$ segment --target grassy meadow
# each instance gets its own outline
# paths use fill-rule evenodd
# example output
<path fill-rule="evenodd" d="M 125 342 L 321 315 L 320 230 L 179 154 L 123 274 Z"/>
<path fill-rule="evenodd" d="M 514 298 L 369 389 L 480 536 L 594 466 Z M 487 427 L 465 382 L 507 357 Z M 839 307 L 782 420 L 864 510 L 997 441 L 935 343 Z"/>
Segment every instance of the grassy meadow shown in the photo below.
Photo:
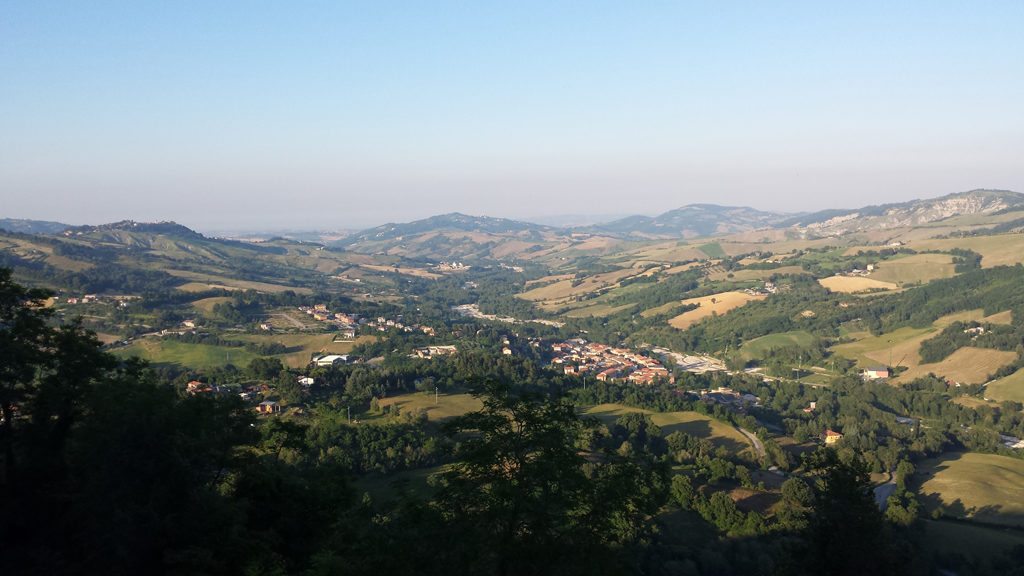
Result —
<path fill-rule="evenodd" d="M 914 480 L 918 483 L 917 492 L 929 511 L 940 505 L 944 514 L 951 517 L 972 519 L 992 524 L 1015 526 L 1024 526 L 1024 461 L 1006 456 L 968 452 L 964 453 L 953 453 L 919 462 Z"/>
<path fill-rule="evenodd" d="M 997 401 L 1009 400 L 1024 403 L 1024 370 L 1020 370 L 1010 375 L 991 382 L 986 386 L 984 394 L 986 398 Z"/>
<path fill-rule="evenodd" d="M 661 428 L 665 436 L 678 431 L 700 438 L 708 438 L 717 446 L 724 446 L 734 451 L 752 450 L 751 444 L 741 433 L 732 426 L 696 412 L 689 411 L 661 413 L 617 404 L 601 404 L 590 407 L 583 411 L 583 415 L 595 417 L 608 427 L 612 426 L 618 418 L 625 414 L 639 412 L 650 415 L 653 422 Z"/>

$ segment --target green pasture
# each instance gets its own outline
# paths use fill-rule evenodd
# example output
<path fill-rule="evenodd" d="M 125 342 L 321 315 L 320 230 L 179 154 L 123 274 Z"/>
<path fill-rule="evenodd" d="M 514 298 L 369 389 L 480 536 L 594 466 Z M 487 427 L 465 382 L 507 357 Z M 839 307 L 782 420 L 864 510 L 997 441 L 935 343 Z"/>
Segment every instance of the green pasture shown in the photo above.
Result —
<path fill-rule="evenodd" d="M 226 347 L 189 343 L 153 337 L 137 339 L 129 346 L 112 350 L 115 355 L 122 357 L 138 357 L 155 364 L 175 364 L 191 368 L 207 368 L 227 365 L 246 366 L 258 355 L 241 347 Z"/>
<path fill-rule="evenodd" d="M 991 382 L 986 387 L 984 393 L 985 397 L 996 401 L 1010 400 L 1024 403 L 1024 370 L 1020 370 L 1010 375 Z"/>
<path fill-rule="evenodd" d="M 748 440 L 732 426 L 693 411 L 669 412 L 663 413 L 625 406 L 620 404 L 608 403 L 590 407 L 583 411 L 583 415 L 595 417 L 604 425 L 611 427 L 620 416 L 638 412 L 650 415 L 653 422 L 661 428 L 665 436 L 678 431 L 700 438 L 707 438 L 717 446 L 724 446 L 734 452 L 752 448 Z"/>
<path fill-rule="evenodd" d="M 949 454 L 918 463 L 914 479 L 918 496 L 929 512 L 940 506 L 945 516 L 970 519 L 992 524 L 1015 526 L 1024 526 L 1024 460 L 998 455 L 966 452 Z"/>
<path fill-rule="evenodd" d="M 769 352 L 774 348 L 778 348 L 794 346 L 807 347 L 812 343 L 813 337 L 809 332 L 802 330 L 795 331 L 776 333 L 757 338 L 743 344 L 741 348 L 741 353 L 746 360 L 766 358 Z"/>

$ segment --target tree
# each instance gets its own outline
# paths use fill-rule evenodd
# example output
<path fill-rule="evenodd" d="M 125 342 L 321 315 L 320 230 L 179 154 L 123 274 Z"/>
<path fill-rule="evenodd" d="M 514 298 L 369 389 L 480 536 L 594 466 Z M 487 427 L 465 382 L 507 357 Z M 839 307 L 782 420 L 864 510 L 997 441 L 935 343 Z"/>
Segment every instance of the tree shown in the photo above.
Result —
<path fill-rule="evenodd" d="M 614 569 L 612 554 L 623 545 L 628 546 L 645 535 L 647 518 L 665 500 L 665 475 L 644 462 L 609 455 L 588 463 L 585 431 L 597 423 L 580 420 L 571 401 L 514 389 L 504 384 L 488 381 L 477 394 L 483 401 L 482 409 L 454 419 L 447 426 L 448 434 L 462 439 L 457 454 L 459 461 L 444 474 L 437 501 L 449 528 L 458 534 L 448 536 L 461 547 L 460 559 L 468 572 L 507 574 L 606 572 Z"/>
<path fill-rule="evenodd" d="M 18 467 L 18 457 L 16 453 L 15 420 L 17 413 L 32 393 L 34 381 L 40 365 L 46 359 L 45 346 L 51 332 L 46 323 L 52 312 L 44 306 L 50 293 L 44 290 L 26 288 L 12 281 L 10 269 L 0 268 L 0 417 L 0 443 L 4 460 L 0 464 L 0 485 L 4 484 Z"/>
<path fill-rule="evenodd" d="M 841 460 L 836 450 L 822 448 L 806 457 L 805 467 L 813 471 L 817 484 L 814 502 L 814 511 L 808 527 L 807 538 L 811 548 L 807 556 L 809 572 L 821 574 L 837 574 L 894 573 L 898 571 L 883 517 L 874 500 L 868 465 L 860 456 L 854 455 L 848 460 Z"/>

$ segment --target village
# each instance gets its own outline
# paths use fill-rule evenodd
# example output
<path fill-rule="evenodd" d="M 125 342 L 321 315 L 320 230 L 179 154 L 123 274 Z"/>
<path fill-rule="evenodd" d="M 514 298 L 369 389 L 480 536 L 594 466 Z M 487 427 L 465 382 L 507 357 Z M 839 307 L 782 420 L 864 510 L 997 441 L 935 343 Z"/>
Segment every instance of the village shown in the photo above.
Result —
<path fill-rule="evenodd" d="M 392 328 L 407 332 L 422 332 L 429 336 L 436 336 L 434 328 L 416 323 L 406 325 L 403 321 L 403 315 L 398 315 L 392 318 L 379 317 L 375 319 L 364 318 L 357 314 L 340 312 L 332 313 L 325 304 L 318 304 L 312 307 L 301 306 L 297 309 L 311 316 L 316 320 L 335 326 L 340 330 L 340 337 L 348 339 L 354 339 L 358 333 L 360 326 L 366 326 L 379 332 L 385 332 Z M 261 325 L 262 329 L 269 330 L 270 325 Z"/>

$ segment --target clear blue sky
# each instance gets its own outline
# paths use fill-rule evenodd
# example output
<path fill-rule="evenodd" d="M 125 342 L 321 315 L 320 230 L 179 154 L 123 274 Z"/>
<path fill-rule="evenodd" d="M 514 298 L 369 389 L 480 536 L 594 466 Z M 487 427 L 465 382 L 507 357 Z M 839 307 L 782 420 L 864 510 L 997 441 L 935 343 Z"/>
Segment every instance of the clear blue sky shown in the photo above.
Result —
<path fill-rule="evenodd" d="M 60 2 L 3 0 L 0 4 L 0 217 L 46 219 L 74 223 L 172 219 L 200 230 L 361 227 L 454 211 L 517 218 L 554 214 L 659 213 L 695 201 L 789 211 L 844 207 L 936 196 L 980 187 L 1024 190 L 1024 2 L 820 2 L 411 2 Z"/>

